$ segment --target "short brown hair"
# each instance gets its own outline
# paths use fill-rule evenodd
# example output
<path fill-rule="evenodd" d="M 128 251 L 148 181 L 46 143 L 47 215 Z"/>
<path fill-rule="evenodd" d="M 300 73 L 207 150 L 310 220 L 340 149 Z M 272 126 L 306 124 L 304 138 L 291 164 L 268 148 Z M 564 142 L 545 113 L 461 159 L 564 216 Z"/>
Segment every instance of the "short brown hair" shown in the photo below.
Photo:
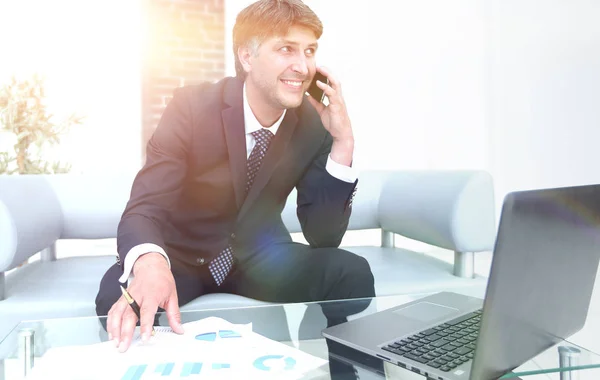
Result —
<path fill-rule="evenodd" d="M 246 46 L 250 43 L 254 43 L 256 48 L 266 39 L 275 36 L 285 36 L 292 26 L 302 26 L 312 30 L 318 40 L 323 32 L 323 26 L 317 15 L 306 5 L 300 0 L 259 0 L 242 10 L 237 16 L 235 25 L 233 29 L 233 47 L 235 62 L 236 75 L 244 79 L 246 74 L 238 58 L 238 49 L 242 46 Z"/>

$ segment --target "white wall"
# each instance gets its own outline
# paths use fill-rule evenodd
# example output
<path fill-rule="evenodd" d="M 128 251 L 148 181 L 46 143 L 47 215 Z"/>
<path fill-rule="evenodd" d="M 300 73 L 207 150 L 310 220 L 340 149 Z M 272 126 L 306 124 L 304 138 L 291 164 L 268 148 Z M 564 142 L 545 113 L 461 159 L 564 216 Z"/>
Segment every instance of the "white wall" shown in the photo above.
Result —
<path fill-rule="evenodd" d="M 483 10 L 478 0 L 459 0 L 451 2 L 440 0 L 418 1 L 360 0 L 305 0 L 325 24 L 317 58 L 318 64 L 328 66 L 341 80 L 357 140 L 355 163 L 360 168 L 395 169 L 451 168 L 483 168 L 488 165 L 484 143 L 487 139 L 484 124 L 484 59 Z M 231 32 L 238 12 L 253 1 L 249 0 L 226 0 L 226 69 L 228 75 L 234 75 L 233 54 L 231 50 Z"/>
<path fill-rule="evenodd" d="M 600 182 L 600 171 L 595 168 L 600 155 L 600 133 L 600 0 L 454 0 L 370 0 L 305 0 L 321 18 L 325 27 L 317 62 L 329 66 L 341 79 L 357 139 L 355 163 L 360 168 L 405 169 L 483 168 L 494 174 L 498 203 L 509 190 Z M 140 98 L 139 49 L 142 30 L 139 1 L 94 3 L 71 0 L 0 0 L 0 43 L 3 48 L 0 63 L 0 76 L 16 69 L 25 71 L 36 68 L 38 61 L 49 70 L 49 94 L 60 101 L 57 110 L 78 110 L 88 115 L 87 124 L 63 143 L 67 157 L 75 157 L 75 169 L 92 171 L 136 169 L 140 163 Z M 226 0 L 226 74 L 234 75 L 231 34 L 236 14 L 253 0 Z"/>
<path fill-rule="evenodd" d="M 24 76 L 36 71 L 46 75 L 48 102 L 51 111 L 59 117 L 74 112 L 85 116 L 84 125 L 73 129 L 61 142 L 56 157 L 71 161 L 74 172 L 109 172 L 137 170 L 141 163 L 141 77 L 140 72 L 141 0 L 127 1 L 110 0 L 101 2 L 73 0 L 0 0 L 0 80 L 4 80 L 13 73 Z"/>
<path fill-rule="evenodd" d="M 489 34 L 488 84 L 488 128 L 490 132 L 488 144 L 491 160 L 491 170 L 495 177 L 499 199 L 508 191 L 531 188 L 600 183 L 600 148 L 600 2 L 596 0 L 545 1 L 523 0 L 491 0 L 488 15 Z"/>
<path fill-rule="evenodd" d="M 513 190 L 600 182 L 600 148 L 600 1 L 594 0 L 455 0 L 375 0 L 368 2 L 353 0 L 305 0 L 320 17 L 325 26 L 317 62 L 331 67 L 342 79 L 357 139 L 356 164 L 363 168 L 430 169 L 487 169 L 494 175 L 498 212 L 505 193 Z M 237 12 L 252 1 L 246 0 L 226 0 L 226 24 L 228 32 L 233 26 Z M 229 32 L 227 36 L 227 74 L 234 74 Z"/>

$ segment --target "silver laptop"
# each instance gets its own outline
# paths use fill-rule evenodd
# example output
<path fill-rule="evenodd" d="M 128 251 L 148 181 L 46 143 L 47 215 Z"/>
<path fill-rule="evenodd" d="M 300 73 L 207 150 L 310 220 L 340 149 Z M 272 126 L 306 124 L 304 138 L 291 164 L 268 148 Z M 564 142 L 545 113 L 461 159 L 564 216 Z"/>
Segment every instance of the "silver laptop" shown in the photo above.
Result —
<path fill-rule="evenodd" d="M 515 192 L 508 194 L 504 200 L 489 279 L 484 300 L 450 292 L 443 292 L 323 330 L 323 337 L 434 379 L 445 380 L 470 379 L 474 380 L 497 379 L 581 329 L 585 323 L 600 258 L 600 185 L 583 186 Z"/>

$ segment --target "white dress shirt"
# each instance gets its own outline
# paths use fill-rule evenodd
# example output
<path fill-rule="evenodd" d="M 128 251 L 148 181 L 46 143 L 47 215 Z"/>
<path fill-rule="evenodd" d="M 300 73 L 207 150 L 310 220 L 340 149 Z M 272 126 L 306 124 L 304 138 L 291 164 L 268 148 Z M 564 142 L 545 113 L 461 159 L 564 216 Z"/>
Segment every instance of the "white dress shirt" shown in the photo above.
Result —
<path fill-rule="evenodd" d="M 152 243 L 144 243 L 135 246 L 127 253 L 124 264 L 124 274 L 118 279 L 122 283 L 132 278 L 132 271 L 134 263 L 141 255 L 152 252 L 156 252 L 162 254 L 165 258 L 170 266 L 170 261 L 164 249 L 161 247 Z M 252 133 L 263 127 L 256 118 L 247 101 L 246 88 L 244 83 L 243 92 L 244 122 L 245 126 L 246 148 L 247 158 L 248 158 L 256 142 Z M 343 181 L 354 183 L 358 177 L 357 169 L 333 161 L 329 155 L 326 165 L 326 170 L 333 176 Z M 269 129 L 275 136 L 285 116 L 287 110 L 286 109 L 281 116 Z"/>

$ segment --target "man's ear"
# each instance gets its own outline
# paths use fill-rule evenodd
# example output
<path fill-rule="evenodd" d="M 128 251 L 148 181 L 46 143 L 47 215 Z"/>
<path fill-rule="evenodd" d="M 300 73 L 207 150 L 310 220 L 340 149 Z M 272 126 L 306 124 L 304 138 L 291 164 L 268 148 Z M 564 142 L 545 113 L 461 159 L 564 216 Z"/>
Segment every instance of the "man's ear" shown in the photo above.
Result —
<path fill-rule="evenodd" d="M 249 47 L 245 46 L 240 46 L 238 49 L 238 58 L 245 72 L 247 73 L 251 71 L 252 64 L 251 63 L 251 57 L 253 56 L 253 52 L 252 51 Z"/>

